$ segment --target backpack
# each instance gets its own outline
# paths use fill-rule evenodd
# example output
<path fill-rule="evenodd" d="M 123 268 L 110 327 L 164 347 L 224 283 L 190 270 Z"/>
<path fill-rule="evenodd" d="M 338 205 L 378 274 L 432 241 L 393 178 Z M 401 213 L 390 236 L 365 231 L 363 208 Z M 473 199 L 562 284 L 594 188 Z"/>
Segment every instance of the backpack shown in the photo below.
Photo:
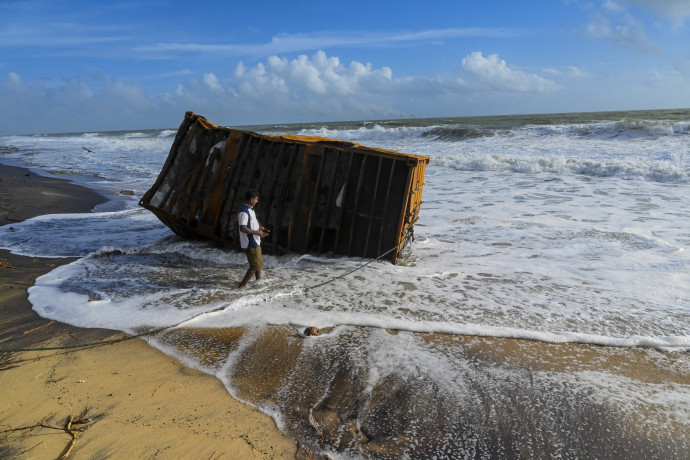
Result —
<path fill-rule="evenodd" d="M 236 249 L 241 250 L 240 236 L 239 223 L 239 212 L 234 213 L 234 218 L 232 218 L 233 222 L 232 241 L 232 247 Z"/>

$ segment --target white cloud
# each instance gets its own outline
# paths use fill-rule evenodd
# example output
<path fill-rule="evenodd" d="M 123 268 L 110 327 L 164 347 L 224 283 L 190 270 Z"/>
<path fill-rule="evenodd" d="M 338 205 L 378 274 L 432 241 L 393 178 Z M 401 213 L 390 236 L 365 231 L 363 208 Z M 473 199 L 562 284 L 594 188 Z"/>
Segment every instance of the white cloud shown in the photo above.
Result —
<path fill-rule="evenodd" d="M 557 77 L 562 77 L 579 79 L 584 78 L 590 78 L 591 74 L 585 70 L 579 68 L 575 66 L 570 66 L 564 70 L 553 68 L 549 68 L 543 69 L 543 73 Z"/>
<path fill-rule="evenodd" d="M 343 65 L 337 57 L 329 57 L 321 50 L 310 58 L 303 54 L 292 60 L 272 56 L 268 58 L 266 64 L 260 63 L 248 71 L 242 62 L 237 67 L 234 73 L 238 92 L 251 97 L 269 94 L 290 94 L 297 98 L 319 97 L 326 95 L 331 98 L 356 94 L 376 94 L 382 85 L 396 85 L 391 68 L 374 69 L 370 63 L 364 64 L 354 61 L 348 66 Z"/>
<path fill-rule="evenodd" d="M 374 68 L 370 63 L 352 62 L 346 66 L 336 57 L 328 57 L 322 50 L 311 57 L 302 55 L 292 60 L 273 56 L 249 69 L 240 62 L 234 73 L 233 91 L 241 97 L 261 106 L 271 104 L 274 110 L 284 105 L 307 107 L 311 110 L 331 115 L 374 114 L 381 110 L 390 113 L 411 110 L 405 100 L 414 99 L 430 104 L 439 99 L 473 93 L 483 93 L 495 91 L 522 92 L 541 92 L 556 89 L 555 83 L 540 76 L 512 69 L 495 54 L 485 58 L 480 51 L 473 53 L 463 59 L 461 72 L 454 76 L 439 76 L 434 78 L 414 77 L 394 77 L 390 67 Z"/>
<path fill-rule="evenodd" d="M 614 12 L 621 12 L 625 11 L 625 7 L 619 3 L 615 1 L 609 0 L 607 0 L 603 2 L 602 7 L 605 11 L 606 10 Z"/>
<path fill-rule="evenodd" d="M 648 34 L 642 21 L 635 17 L 630 6 L 638 5 L 669 21 L 675 30 L 684 27 L 686 19 L 690 18 L 690 1 L 686 0 L 606 0 L 601 3 L 601 8 L 591 15 L 590 23 L 584 28 L 583 33 L 590 38 L 607 40 L 622 48 L 642 54 L 661 54 L 661 49 Z M 592 4 L 587 4 L 587 8 L 591 8 Z"/>
<path fill-rule="evenodd" d="M 590 78 L 592 75 L 587 71 L 576 66 L 569 66 L 568 69 L 567 75 L 574 78 Z"/>
<path fill-rule="evenodd" d="M 217 77 L 212 73 L 205 73 L 202 78 L 204 84 L 212 91 L 221 93 L 225 91 L 224 90 Z"/>
<path fill-rule="evenodd" d="M 529 74 L 516 70 L 510 69 L 504 60 L 500 59 L 498 55 L 494 54 L 484 57 L 481 52 L 474 52 L 463 59 L 462 64 L 466 76 L 479 86 L 489 88 L 494 90 L 526 92 L 528 91 L 541 92 L 555 89 L 555 83 L 535 74 Z"/>
<path fill-rule="evenodd" d="M 291 113 L 292 118 L 299 114 L 315 119 L 326 117 L 330 119 L 348 119 L 364 117 L 403 116 L 405 112 L 395 108 L 394 97 L 405 91 L 405 79 L 394 79 L 390 67 L 374 68 L 371 64 L 354 61 L 347 65 L 343 64 L 338 57 L 329 57 L 322 50 L 310 57 L 303 55 L 291 60 L 275 56 L 268 57 L 264 63 L 259 63 L 249 69 L 242 63 L 238 64 L 233 74 L 234 79 L 230 84 L 231 91 L 242 101 L 255 112 L 263 110 L 274 113 Z"/>
<path fill-rule="evenodd" d="M 643 25 L 632 16 L 626 13 L 619 18 L 615 18 L 616 23 L 603 14 L 597 13 L 592 16 L 591 21 L 584 30 L 585 35 L 591 38 L 608 40 L 621 47 L 629 50 L 645 54 L 658 54 L 660 50 L 646 32 Z"/>
<path fill-rule="evenodd" d="M 275 35 L 269 42 L 240 44 L 232 43 L 206 43 L 162 42 L 144 45 L 136 47 L 134 51 L 148 53 L 172 53 L 171 57 L 176 53 L 211 53 L 215 55 L 238 56 L 249 56 L 258 57 L 279 54 L 317 50 L 327 48 L 366 46 L 396 46 L 404 44 L 443 40 L 457 38 L 507 38 L 519 36 L 521 32 L 513 29 L 499 28 L 450 28 L 446 29 L 432 29 L 415 32 L 402 32 L 374 33 L 363 31 L 340 31 Z"/>

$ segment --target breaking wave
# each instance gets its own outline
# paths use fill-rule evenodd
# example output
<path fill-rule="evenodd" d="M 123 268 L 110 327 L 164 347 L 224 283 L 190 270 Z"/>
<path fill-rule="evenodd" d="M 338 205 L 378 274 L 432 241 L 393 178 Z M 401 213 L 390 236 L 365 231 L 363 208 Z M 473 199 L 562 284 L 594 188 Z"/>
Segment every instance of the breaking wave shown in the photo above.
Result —
<path fill-rule="evenodd" d="M 615 140 L 657 139 L 669 136 L 679 136 L 690 135 L 690 121 L 646 120 L 624 119 L 620 120 L 600 121 L 578 123 L 550 123 L 518 124 L 511 127 L 449 122 L 428 125 L 431 121 L 410 120 L 406 123 L 401 121 L 341 124 L 326 124 L 318 126 L 295 127 L 297 134 L 349 140 L 368 141 L 419 138 L 442 141 L 468 141 L 479 138 L 494 137 L 524 137 L 528 136 L 537 138 L 553 136 L 562 136 L 586 139 Z"/>
<path fill-rule="evenodd" d="M 461 157 L 437 157 L 432 159 L 432 165 L 468 171 L 508 171 L 522 173 L 552 173 L 563 174 L 568 173 L 596 177 L 614 177 L 629 180 L 643 180 L 657 182 L 682 184 L 690 183 L 690 171 L 680 165 L 666 161 L 650 162 L 645 163 L 634 161 L 604 161 L 593 159 L 573 159 L 562 156 L 556 156 L 545 158 L 524 157 L 517 158 L 500 155 L 470 155 Z"/>
<path fill-rule="evenodd" d="M 681 136 L 690 134 L 690 122 L 678 122 L 654 120 L 622 120 L 616 121 L 568 125 L 544 126 L 528 126 L 523 129 L 531 130 L 540 135 L 562 135 L 593 139 L 606 139 L 610 140 L 617 139 L 627 140 L 642 139 L 658 139 L 667 136 Z"/>
<path fill-rule="evenodd" d="M 397 126 L 393 127 L 386 126 L 382 124 L 374 124 L 355 128 L 343 128 L 321 127 L 301 129 L 296 133 L 300 135 L 314 136 L 353 141 L 360 143 L 375 142 L 418 138 L 424 135 L 428 128 L 417 126 L 401 127 Z"/>

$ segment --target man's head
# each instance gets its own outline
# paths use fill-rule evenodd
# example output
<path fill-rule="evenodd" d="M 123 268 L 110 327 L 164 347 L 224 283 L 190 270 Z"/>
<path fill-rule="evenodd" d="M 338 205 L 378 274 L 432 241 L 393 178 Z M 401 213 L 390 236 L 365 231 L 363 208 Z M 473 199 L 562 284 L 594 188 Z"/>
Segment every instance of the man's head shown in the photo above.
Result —
<path fill-rule="evenodd" d="M 249 189 L 245 194 L 245 202 L 250 205 L 254 206 L 258 203 L 259 199 L 259 192 L 254 189 Z"/>

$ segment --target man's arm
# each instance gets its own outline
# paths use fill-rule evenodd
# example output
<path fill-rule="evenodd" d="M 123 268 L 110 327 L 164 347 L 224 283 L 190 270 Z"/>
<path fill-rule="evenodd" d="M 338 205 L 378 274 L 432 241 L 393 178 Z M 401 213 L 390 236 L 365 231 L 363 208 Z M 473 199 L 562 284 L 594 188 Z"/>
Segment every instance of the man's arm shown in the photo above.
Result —
<path fill-rule="evenodd" d="M 264 227 L 260 226 L 260 230 L 253 230 L 247 226 L 246 225 L 244 226 L 240 226 L 240 231 L 241 231 L 247 234 L 257 235 L 261 237 L 265 237 L 268 236 L 268 233 Z"/>

